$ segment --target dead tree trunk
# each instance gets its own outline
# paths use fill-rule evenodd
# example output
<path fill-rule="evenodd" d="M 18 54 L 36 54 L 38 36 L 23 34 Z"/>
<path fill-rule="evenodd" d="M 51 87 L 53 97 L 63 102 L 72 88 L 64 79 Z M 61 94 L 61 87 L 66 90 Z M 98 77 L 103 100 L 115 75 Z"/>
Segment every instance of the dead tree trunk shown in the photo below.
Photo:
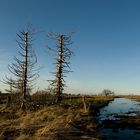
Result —
<path fill-rule="evenodd" d="M 58 65 L 57 80 L 57 100 L 60 101 L 62 97 L 61 98 L 62 90 L 62 67 L 63 53 L 63 37 L 60 33 L 59 39 L 60 43 L 59 41 L 60 44 L 59 44 L 58 59 Z"/>
<path fill-rule="evenodd" d="M 51 81 L 51 84 L 56 93 L 56 102 L 58 102 L 62 100 L 62 94 L 65 86 L 65 82 L 64 77 L 66 77 L 65 73 L 66 74 L 72 71 L 67 70 L 67 68 L 70 69 L 69 63 L 70 64 L 69 60 L 73 52 L 67 47 L 67 46 L 71 44 L 71 36 L 63 35 L 62 34 L 56 35 L 52 33 L 50 35 L 49 33 L 49 38 L 56 40 L 58 44 L 56 47 L 57 48 L 56 50 L 52 48 L 50 48 L 48 49 L 52 51 L 56 54 L 53 54 L 58 57 L 54 59 L 57 61 L 55 62 L 56 66 L 56 72 L 52 73 L 55 75 L 55 80 L 48 80 Z"/>
<path fill-rule="evenodd" d="M 24 74 L 23 87 L 23 94 L 21 108 L 23 111 L 25 108 L 26 97 L 27 87 L 27 77 L 28 63 L 28 32 L 26 32 L 25 35 L 25 49 L 24 54 L 25 56 L 24 60 L 25 58 L 24 63 Z"/>
<path fill-rule="evenodd" d="M 37 58 L 32 48 L 32 36 L 33 34 L 30 28 L 26 28 L 28 29 L 25 32 L 24 30 L 18 34 L 17 34 L 19 38 L 18 38 L 19 40 L 17 42 L 20 49 L 20 51 L 18 51 L 18 58 L 16 57 L 14 57 L 15 63 L 13 63 L 10 65 L 8 65 L 8 68 L 10 72 L 14 75 L 13 86 L 16 90 L 17 93 L 19 94 L 20 98 L 18 102 L 20 102 L 20 107 L 23 111 L 26 107 L 26 105 L 25 104 L 29 98 L 26 97 L 30 95 L 29 94 L 27 95 L 28 91 L 29 93 L 29 88 L 31 91 L 33 84 L 33 83 L 38 77 L 38 70 L 34 69 L 34 67 L 37 62 Z M 10 79 L 11 78 L 7 78 L 6 81 L 6 83 L 9 83 Z M 29 101 L 28 102 L 29 104 Z"/>

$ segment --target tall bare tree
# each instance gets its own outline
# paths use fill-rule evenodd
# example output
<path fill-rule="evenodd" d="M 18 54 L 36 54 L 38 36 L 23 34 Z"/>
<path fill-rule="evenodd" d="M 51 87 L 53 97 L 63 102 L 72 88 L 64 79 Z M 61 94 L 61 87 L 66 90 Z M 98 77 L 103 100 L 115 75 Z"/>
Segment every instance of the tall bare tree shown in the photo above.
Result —
<path fill-rule="evenodd" d="M 65 82 L 64 77 L 66 77 L 66 74 L 70 72 L 71 72 L 70 69 L 70 61 L 69 63 L 70 58 L 73 53 L 69 47 L 68 46 L 72 44 L 71 41 L 71 35 L 63 35 L 61 34 L 57 35 L 53 33 L 48 34 L 49 38 L 55 40 L 57 43 L 56 48 L 48 47 L 50 51 L 54 52 L 54 54 L 56 57 L 55 59 L 54 57 L 55 63 L 54 63 L 56 66 L 56 72 L 52 72 L 52 73 L 55 77 L 54 80 L 48 80 L 50 81 L 52 86 L 53 86 L 55 93 L 56 93 L 57 101 L 58 102 L 62 100 L 62 94 L 65 86 L 66 86 Z"/>
<path fill-rule="evenodd" d="M 8 66 L 9 71 L 14 75 L 15 79 L 11 81 L 11 79 L 7 77 L 5 81 L 8 83 L 12 82 L 12 87 L 16 89 L 18 89 L 17 90 L 21 96 L 21 109 L 25 109 L 25 104 L 27 101 L 27 97 L 29 93 L 28 94 L 29 89 L 31 89 L 33 85 L 33 83 L 38 76 L 38 72 L 36 71 L 35 71 L 34 67 L 37 62 L 37 58 L 33 49 L 32 48 L 32 43 L 33 39 L 32 37 L 34 33 L 31 28 L 27 28 L 27 29 L 22 31 L 17 34 L 18 38 L 17 42 L 19 47 L 18 56 L 19 57 L 14 57 L 14 60 L 15 62 Z"/>

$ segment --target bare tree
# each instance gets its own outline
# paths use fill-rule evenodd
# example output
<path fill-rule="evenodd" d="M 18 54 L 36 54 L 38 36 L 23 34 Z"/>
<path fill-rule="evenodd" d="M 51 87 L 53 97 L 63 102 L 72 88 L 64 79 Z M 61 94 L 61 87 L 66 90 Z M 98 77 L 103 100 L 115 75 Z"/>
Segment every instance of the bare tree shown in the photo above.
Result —
<path fill-rule="evenodd" d="M 5 78 L 3 78 L 1 82 L 2 82 L 10 87 L 9 88 L 9 89 L 4 90 L 10 94 L 14 93 L 13 92 L 14 81 L 11 76 L 9 79 L 9 76 L 8 78 L 6 74 Z"/>
<path fill-rule="evenodd" d="M 48 34 L 49 38 L 55 40 L 57 43 L 57 45 L 53 48 L 48 47 L 50 51 L 52 51 L 56 57 L 55 59 L 54 57 L 55 63 L 54 63 L 56 66 L 56 72 L 52 72 L 52 73 L 55 77 L 54 80 L 48 80 L 50 81 L 52 86 L 53 86 L 55 93 L 56 93 L 57 101 L 58 102 L 62 100 L 62 94 L 65 86 L 66 86 L 65 82 L 64 77 L 66 77 L 66 74 L 70 72 L 71 72 L 70 69 L 70 61 L 69 63 L 70 58 L 73 53 L 68 47 L 68 46 L 72 44 L 71 41 L 71 35 L 63 35 L 61 34 L 57 35 L 53 33 Z"/>
<path fill-rule="evenodd" d="M 101 94 L 107 96 L 113 96 L 115 93 L 112 91 L 108 89 L 104 89 Z"/>
<path fill-rule="evenodd" d="M 38 72 L 36 71 L 35 71 L 34 67 L 37 62 L 37 58 L 33 49 L 32 48 L 32 43 L 33 39 L 32 37 L 34 33 L 30 26 L 28 29 L 22 31 L 17 34 L 18 38 L 17 42 L 19 47 L 18 56 L 19 57 L 14 57 L 14 60 L 15 62 L 8 66 L 9 71 L 13 74 L 15 79 L 14 80 L 9 78 L 6 78 L 5 82 L 8 84 L 11 84 L 11 87 L 15 88 L 20 93 L 21 97 L 21 109 L 25 109 L 25 104 L 27 101 L 27 97 L 29 93 L 28 94 L 29 89 L 32 89 L 33 83 L 38 76 Z"/>

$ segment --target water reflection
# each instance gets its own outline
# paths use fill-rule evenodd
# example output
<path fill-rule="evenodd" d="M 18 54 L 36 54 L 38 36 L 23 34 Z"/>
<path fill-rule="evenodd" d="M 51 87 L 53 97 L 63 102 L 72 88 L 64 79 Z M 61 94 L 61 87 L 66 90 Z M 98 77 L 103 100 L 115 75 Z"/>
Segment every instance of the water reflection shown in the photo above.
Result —
<path fill-rule="evenodd" d="M 101 131 L 106 138 L 108 140 L 125 140 L 123 139 L 132 140 L 140 140 L 140 131 L 138 130 L 131 129 L 127 128 L 124 126 L 120 126 L 121 119 L 126 116 L 126 120 L 128 116 L 137 116 L 135 115 L 140 114 L 140 103 L 136 101 L 128 99 L 122 98 L 117 98 L 113 100 L 115 101 L 111 101 L 108 106 L 105 107 L 100 110 L 99 121 L 100 127 L 101 125 Z"/>
<path fill-rule="evenodd" d="M 111 101 L 108 106 L 107 106 L 102 109 L 101 108 L 99 119 L 100 117 L 100 120 L 108 119 L 112 120 L 112 119 L 114 120 L 115 118 L 116 120 L 120 118 L 118 117 L 116 118 L 116 116 L 126 115 L 129 116 L 134 116 L 138 114 L 139 112 L 140 114 L 140 111 L 139 102 L 128 99 L 122 98 L 118 98 L 114 99 L 114 101 Z"/>

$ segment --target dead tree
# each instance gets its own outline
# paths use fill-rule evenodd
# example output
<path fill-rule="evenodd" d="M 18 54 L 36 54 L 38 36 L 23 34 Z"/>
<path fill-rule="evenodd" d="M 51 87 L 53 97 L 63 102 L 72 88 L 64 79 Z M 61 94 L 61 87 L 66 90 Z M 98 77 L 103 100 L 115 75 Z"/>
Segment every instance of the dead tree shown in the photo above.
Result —
<path fill-rule="evenodd" d="M 26 103 L 28 98 L 27 98 L 29 93 L 27 93 L 29 88 L 30 89 L 31 89 L 33 85 L 33 83 L 38 76 L 38 72 L 36 71 L 35 71 L 34 67 L 37 62 L 37 58 L 34 51 L 33 52 L 32 45 L 32 41 L 33 41 L 32 37 L 34 33 L 28 27 L 25 32 L 25 30 L 24 30 L 17 34 L 18 38 L 17 42 L 19 47 L 19 51 L 18 52 L 19 56 L 18 57 L 14 57 L 14 60 L 15 62 L 8 66 L 9 71 L 13 74 L 15 79 L 12 82 L 12 87 L 16 89 L 19 93 L 21 98 L 20 101 L 21 105 L 21 109 L 25 109 L 25 103 Z M 9 83 L 10 81 L 10 79 L 6 78 L 6 82 Z"/>
<path fill-rule="evenodd" d="M 10 89 L 6 89 L 5 91 L 10 94 L 14 93 L 13 92 L 13 87 L 15 82 L 12 78 L 11 76 L 9 79 L 9 76 L 8 78 L 6 74 L 5 78 L 3 78 L 1 82 L 2 82 L 10 87 L 8 88 Z"/>
<path fill-rule="evenodd" d="M 54 52 L 56 57 L 55 59 L 54 57 L 55 63 L 54 63 L 56 66 L 56 72 L 52 72 L 52 73 L 55 77 L 55 79 L 53 80 L 48 80 L 52 83 L 49 83 L 52 85 L 56 95 L 56 102 L 58 102 L 62 100 L 62 94 L 65 86 L 66 86 L 65 82 L 64 77 L 66 77 L 66 74 L 70 72 L 71 72 L 70 69 L 70 61 L 69 63 L 70 58 L 73 53 L 68 47 L 68 46 L 72 44 L 71 41 L 71 36 L 69 35 L 63 35 L 61 34 L 57 35 L 53 33 L 48 34 L 49 38 L 55 40 L 57 43 L 56 48 L 48 47 L 50 51 Z"/>

